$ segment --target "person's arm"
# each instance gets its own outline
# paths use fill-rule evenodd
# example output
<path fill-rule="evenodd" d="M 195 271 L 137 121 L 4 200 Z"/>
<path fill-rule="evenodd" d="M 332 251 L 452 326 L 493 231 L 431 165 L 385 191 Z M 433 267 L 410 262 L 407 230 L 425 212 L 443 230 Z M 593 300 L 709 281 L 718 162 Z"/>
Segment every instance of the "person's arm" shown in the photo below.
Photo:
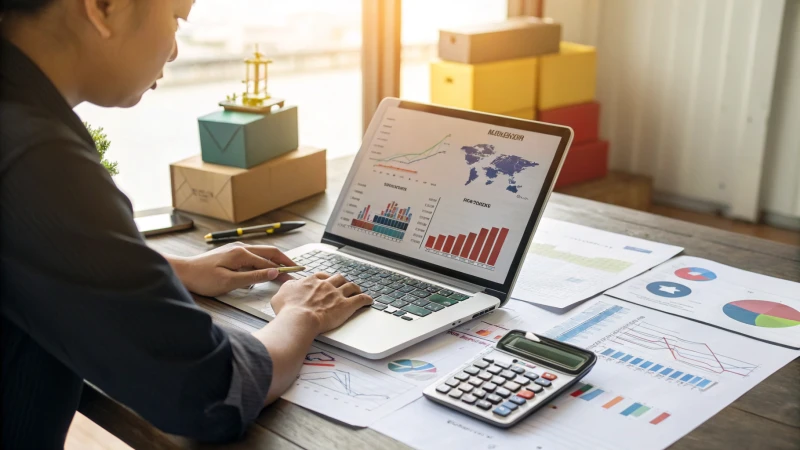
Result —
<path fill-rule="evenodd" d="M 2 314 L 30 335 L 38 344 L 79 375 L 165 431 L 204 440 L 223 440 L 239 436 L 268 400 L 276 398 L 295 374 L 313 336 L 335 321 L 304 319 L 304 317 L 337 316 L 337 312 L 355 310 L 354 303 L 367 303 L 366 295 L 347 301 L 344 286 L 337 287 L 327 280 L 288 283 L 281 291 L 287 296 L 291 290 L 313 283 L 304 296 L 292 294 L 286 308 L 276 307 L 279 318 L 254 336 L 240 331 L 223 329 L 215 325 L 207 313 L 198 308 L 165 259 L 145 244 L 133 223 L 130 203 L 116 188 L 93 152 L 74 142 L 60 142 L 32 148 L 4 172 L 0 186 L 0 212 L 2 216 Z M 270 330 L 279 330 L 296 338 L 291 345 L 284 344 L 282 336 Z"/>

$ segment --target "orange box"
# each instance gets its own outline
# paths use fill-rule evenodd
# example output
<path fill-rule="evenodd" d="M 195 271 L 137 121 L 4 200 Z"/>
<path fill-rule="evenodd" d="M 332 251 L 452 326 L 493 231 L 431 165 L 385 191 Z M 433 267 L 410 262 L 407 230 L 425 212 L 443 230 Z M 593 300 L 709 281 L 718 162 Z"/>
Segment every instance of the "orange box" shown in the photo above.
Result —
<path fill-rule="evenodd" d="M 573 145 L 596 141 L 599 139 L 600 104 L 596 102 L 591 102 L 582 104 L 552 109 L 539 111 L 538 116 L 540 121 L 572 127 L 574 134 Z"/>
<path fill-rule="evenodd" d="M 244 221 L 326 190 L 326 150 L 302 146 L 296 150 L 248 169 L 220 165 L 203 162 L 200 154 L 170 165 L 173 205 L 175 209 L 216 218 L 235 223 Z"/>
<path fill-rule="evenodd" d="M 607 175 L 608 171 L 609 147 L 609 142 L 601 140 L 577 145 L 573 144 L 570 149 L 566 160 L 559 174 L 555 187 L 557 188 L 571 185 L 603 177 Z"/>

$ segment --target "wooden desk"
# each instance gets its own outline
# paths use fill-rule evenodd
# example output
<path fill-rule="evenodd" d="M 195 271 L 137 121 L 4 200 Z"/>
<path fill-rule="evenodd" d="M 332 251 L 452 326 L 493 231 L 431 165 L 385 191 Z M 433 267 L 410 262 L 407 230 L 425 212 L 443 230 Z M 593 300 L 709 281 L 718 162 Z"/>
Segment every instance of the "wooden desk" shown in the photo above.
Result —
<path fill-rule="evenodd" d="M 640 212 L 554 193 L 546 209 L 546 216 L 608 231 L 685 247 L 685 254 L 710 259 L 754 272 L 800 282 L 800 248 L 704 227 Z M 674 449 L 800 449 L 800 358 L 773 375 L 674 445 Z M 407 448 L 402 444 L 369 429 L 355 429 L 332 421 L 281 399 L 264 410 L 242 441 L 221 446 L 226 449 L 288 449 L 305 448 L 346 449 Z M 79 411 L 135 448 L 160 449 L 217 447 L 199 444 L 161 432 L 122 406 L 87 385 Z M 273 245 L 286 249 L 310 242 L 318 242 L 350 165 L 351 158 L 329 161 L 329 184 L 327 192 L 251 221 L 255 224 L 271 221 L 304 219 L 309 222 L 307 226 L 289 235 L 247 241 Z M 210 249 L 202 238 L 208 231 L 231 228 L 229 223 L 194 216 L 196 227 L 193 231 L 151 239 L 152 247 L 162 252 L 180 255 L 194 255 Z M 196 297 L 198 304 L 210 313 L 219 324 L 250 331 L 262 327 L 265 322 L 212 299 Z"/>

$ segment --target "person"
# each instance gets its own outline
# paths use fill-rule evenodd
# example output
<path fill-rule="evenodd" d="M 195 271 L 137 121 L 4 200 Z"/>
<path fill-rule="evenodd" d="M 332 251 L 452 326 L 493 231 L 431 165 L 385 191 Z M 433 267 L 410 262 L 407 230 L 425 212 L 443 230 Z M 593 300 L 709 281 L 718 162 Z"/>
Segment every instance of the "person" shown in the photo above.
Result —
<path fill-rule="evenodd" d="M 272 301 L 278 317 L 254 334 L 220 328 L 194 302 L 189 292 L 210 296 L 278 278 L 276 266 L 294 263 L 274 247 L 230 245 L 190 259 L 161 255 L 148 247 L 134 225 L 131 203 L 117 188 L 100 161 L 89 133 L 72 109 L 83 101 L 106 107 L 133 107 L 147 90 L 156 88 L 165 64 L 177 57 L 176 31 L 193 6 L 193 0 L 0 0 L 0 279 L 2 351 L 2 448 L 62 448 L 85 380 L 127 406 L 164 431 L 206 441 L 220 441 L 238 438 L 266 404 L 275 400 L 296 378 L 308 348 L 318 334 L 334 328 L 373 300 L 340 275 L 319 274 L 302 280 L 285 282 Z"/>

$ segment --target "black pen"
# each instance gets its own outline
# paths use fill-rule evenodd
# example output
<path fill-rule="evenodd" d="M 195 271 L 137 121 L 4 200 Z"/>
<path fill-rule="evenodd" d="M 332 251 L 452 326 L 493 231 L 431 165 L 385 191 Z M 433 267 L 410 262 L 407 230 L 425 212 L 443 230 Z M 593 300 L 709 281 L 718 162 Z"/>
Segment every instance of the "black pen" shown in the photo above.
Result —
<path fill-rule="evenodd" d="M 205 236 L 206 242 L 213 242 L 217 240 L 237 237 L 249 234 L 261 233 L 272 234 L 288 232 L 304 226 L 307 223 L 300 221 L 288 221 L 248 227 L 210 233 Z"/>

